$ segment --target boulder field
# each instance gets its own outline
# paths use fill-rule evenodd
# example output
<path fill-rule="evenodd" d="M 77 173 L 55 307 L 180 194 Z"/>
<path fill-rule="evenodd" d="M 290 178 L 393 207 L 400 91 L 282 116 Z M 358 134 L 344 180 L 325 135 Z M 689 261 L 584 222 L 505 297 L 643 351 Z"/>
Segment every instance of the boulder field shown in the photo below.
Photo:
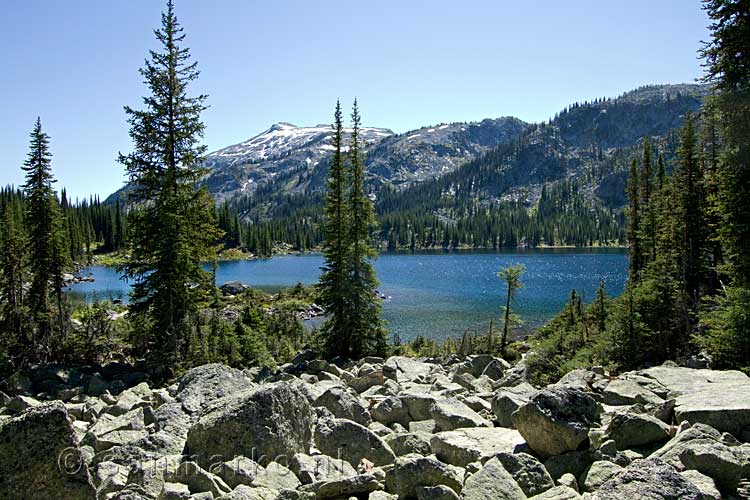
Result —
<path fill-rule="evenodd" d="M 360 499 L 365 500 L 621 499 L 750 499 L 750 378 L 740 372 L 685 368 L 670 364 L 611 376 L 600 368 L 574 370 L 549 387 L 533 387 L 526 379 L 522 360 L 516 367 L 487 354 L 445 359 L 368 358 L 355 362 L 322 360 L 305 350 L 291 363 L 275 368 L 237 369 L 215 363 L 190 370 L 167 387 L 151 387 L 143 373 L 119 368 L 103 373 L 54 366 L 6 379 L 0 391 L 0 499 L 95 500 L 269 500 Z"/>

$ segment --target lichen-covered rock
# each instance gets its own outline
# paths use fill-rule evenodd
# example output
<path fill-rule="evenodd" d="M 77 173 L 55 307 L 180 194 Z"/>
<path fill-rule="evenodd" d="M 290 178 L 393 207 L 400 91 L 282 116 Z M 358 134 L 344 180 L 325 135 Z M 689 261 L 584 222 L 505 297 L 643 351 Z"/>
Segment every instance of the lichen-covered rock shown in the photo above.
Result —
<path fill-rule="evenodd" d="M 203 469 L 197 463 L 188 461 L 180 464 L 176 470 L 165 475 L 166 482 L 179 483 L 187 485 L 191 493 L 210 492 L 215 497 L 231 492 L 231 488 L 219 477 Z"/>
<path fill-rule="evenodd" d="M 348 462 L 342 459 L 335 459 L 326 455 L 310 455 L 299 453 L 293 456 L 289 463 L 289 469 L 294 472 L 302 484 L 309 484 L 321 481 L 335 481 L 356 475 L 356 469 Z"/>
<path fill-rule="evenodd" d="M 328 409 L 337 418 L 345 418 L 366 426 L 372 422 L 372 418 L 364 402 L 358 397 L 353 395 L 342 386 L 336 386 L 328 389 L 319 396 L 314 402 L 314 406 L 322 406 Z"/>
<path fill-rule="evenodd" d="M 694 369 L 671 366 L 660 366 L 636 372 L 641 376 L 653 381 L 664 387 L 669 397 L 676 397 L 675 418 L 678 422 L 685 420 L 692 424 L 699 423 L 708 425 L 722 432 L 728 432 L 736 436 L 740 436 L 744 429 L 750 428 L 750 400 L 747 396 L 750 391 L 750 377 L 741 372 L 729 370 L 725 371 L 702 369 Z"/>
<path fill-rule="evenodd" d="M 495 456 L 505 469 L 510 473 L 526 495 L 529 496 L 537 495 L 555 486 L 554 481 L 545 468 L 537 459 L 532 456 L 525 453 L 515 453 L 501 452 Z"/>
<path fill-rule="evenodd" d="M 478 427 L 492 427 L 492 424 L 462 402 L 454 398 L 449 398 L 445 399 L 439 399 L 432 404 L 429 409 L 430 416 L 434 420 L 441 430 L 448 431 L 461 428 Z"/>
<path fill-rule="evenodd" d="M 376 465 L 385 465 L 393 462 L 395 458 L 393 451 L 381 438 L 365 427 L 350 420 L 326 418 L 318 421 L 314 434 L 315 444 L 322 453 L 331 456 L 339 456 L 354 466 L 358 465 L 364 457 Z"/>
<path fill-rule="evenodd" d="M 290 457 L 297 453 L 308 453 L 312 439 L 313 412 L 306 398 L 295 388 L 284 382 L 276 384 L 265 386 L 222 399 L 209 406 L 189 431 L 186 444 L 187 451 L 198 459 L 199 463 L 205 463 L 218 457 L 229 460 L 239 455 L 247 457 L 264 465 L 281 457 Z"/>
<path fill-rule="evenodd" d="M 330 481 L 321 481 L 306 485 L 300 489 L 304 492 L 309 492 L 314 493 L 317 500 L 323 500 L 337 498 L 347 498 L 347 497 L 364 495 L 374 491 L 383 489 L 383 485 L 375 475 L 367 473 Z"/>
<path fill-rule="evenodd" d="M 714 481 L 709 477 L 695 470 L 687 470 L 680 473 L 680 475 L 697 487 L 703 495 L 703 500 L 721 500 L 722 496 L 718 489 L 717 489 Z"/>
<path fill-rule="evenodd" d="M 430 443 L 431 435 L 427 433 L 418 432 L 414 433 L 395 433 L 385 437 L 385 441 L 391 448 L 396 456 L 402 456 L 414 453 L 422 455 L 428 455 L 432 452 Z"/>
<path fill-rule="evenodd" d="M 607 481 L 618 473 L 623 469 L 620 465 L 607 461 L 596 461 L 590 465 L 586 472 L 580 477 L 579 482 L 583 490 L 587 492 L 592 492 L 597 490 Z"/>
<path fill-rule="evenodd" d="M 491 406 L 492 411 L 499 426 L 510 428 L 513 426 L 511 416 L 516 410 L 528 402 L 531 398 L 538 390 L 527 383 L 522 383 L 516 386 L 500 388 L 495 393 L 492 399 Z"/>
<path fill-rule="evenodd" d="M 629 500 L 633 499 L 654 500 L 700 500 L 702 495 L 698 488 L 682 476 L 672 467 L 660 459 L 650 458 L 636 461 L 604 483 L 590 498 L 594 500 Z"/>
<path fill-rule="evenodd" d="M 665 401 L 656 394 L 632 381 L 625 379 L 614 379 L 608 383 L 601 393 L 602 400 L 605 404 L 614 406 L 619 405 L 645 404 L 652 403 L 657 404 Z"/>
<path fill-rule="evenodd" d="M 712 478 L 720 489 L 732 493 L 737 489 L 740 480 L 745 476 L 750 476 L 750 458 L 740 445 L 729 445 L 723 441 L 721 433 L 711 427 L 701 424 L 696 424 L 678 434 L 661 448 L 650 456 L 663 460 L 678 470 L 696 470 Z"/>
<path fill-rule="evenodd" d="M 11 419 L 0 421 L 0 498 L 19 500 L 92 500 L 95 496 L 95 491 L 81 452 L 76 435 L 64 405 L 60 401 L 41 404 L 27 410 L 21 415 Z"/>
<path fill-rule="evenodd" d="M 534 451 L 541 456 L 548 457 L 575 450 L 588 439 L 588 431 L 598 421 L 600 410 L 598 405 L 592 397 L 578 390 L 566 388 L 554 388 L 544 390 L 534 395 L 529 402 L 520 407 L 512 416 L 513 424 Z"/>
<path fill-rule="evenodd" d="M 436 365 L 419 361 L 415 359 L 402 356 L 392 356 L 386 360 L 383 368 L 384 376 L 398 382 L 414 381 L 429 376 L 436 367 Z"/>
<path fill-rule="evenodd" d="M 655 417 L 644 414 L 637 414 L 625 412 L 616 412 L 612 417 L 607 428 L 607 433 L 609 437 L 615 441 L 619 450 L 648 445 L 670 439 L 670 428 L 663 422 Z"/>
<path fill-rule="evenodd" d="M 498 500 L 525 500 L 526 496 L 511 474 L 502 466 L 498 459 L 494 458 L 485 463 L 484 467 L 467 479 L 463 487 L 460 498 L 463 500 L 485 500 L 489 499 Z"/>
<path fill-rule="evenodd" d="M 180 402 L 187 413 L 194 414 L 199 413 L 211 403 L 223 397 L 234 395 L 240 392 L 245 392 L 255 384 L 240 370 L 220 364 L 207 364 L 190 370 L 180 377 L 176 395 L 176 399 Z"/>
<path fill-rule="evenodd" d="M 529 498 L 529 500 L 574 500 L 582 498 L 576 490 L 566 486 L 556 486 L 538 495 Z"/>
<path fill-rule="evenodd" d="M 450 487 L 443 485 L 438 485 L 436 486 L 419 486 L 415 489 L 416 491 L 417 500 L 458 500 L 458 494 Z"/>
<path fill-rule="evenodd" d="M 371 415 L 374 420 L 388 426 L 397 423 L 407 428 L 411 418 L 407 407 L 400 398 L 393 396 L 389 396 L 378 402 L 371 410 Z"/>
<path fill-rule="evenodd" d="M 416 488 L 422 486 L 433 486 L 444 485 L 449 487 L 458 493 L 462 490 L 464 470 L 444 463 L 432 457 L 405 456 L 397 459 L 391 469 L 387 472 L 386 481 L 386 487 L 389 492 L 397 494 L 399 499 L 416 498 Z"/>
<path fill-rule="evenodd" d="M 519 432 L 513 429 L 476 427 L 438 433 L 433 436 L 430 441 L 432 452 L 441 460 L 447 463 L 463 467 L 470 463 L 485 460 L 501 452 L 515 453 L 527 449 L 526 444 Z"/>

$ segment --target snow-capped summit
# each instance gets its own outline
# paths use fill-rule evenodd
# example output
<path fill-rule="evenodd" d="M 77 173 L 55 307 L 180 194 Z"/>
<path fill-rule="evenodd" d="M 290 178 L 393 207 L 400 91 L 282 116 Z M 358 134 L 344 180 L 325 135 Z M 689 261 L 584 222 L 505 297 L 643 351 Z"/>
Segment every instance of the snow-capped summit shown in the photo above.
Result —
<path fill-rule="evenodd" d="M 219 199 L 238 193 L 248 193 L 277 174 L 301 167 L 313 168 L 323 160 L 328 158 L 333 148 L 331 144 L 332 126 L 323 124 L 309 127 L 300 127 L 287 122 L 278 122 L 263 132 L 247 140 L 211 153 L 207 156 L 206 165 L 212 171 L 207 180 L 211 192 Z M 366 147 L 379 143 L 382 139 L 394 135 L 391 130 L 381 128 L 363 127 L 360 132 Z M 351 129 L 345 129 L 347 143 Z"/>

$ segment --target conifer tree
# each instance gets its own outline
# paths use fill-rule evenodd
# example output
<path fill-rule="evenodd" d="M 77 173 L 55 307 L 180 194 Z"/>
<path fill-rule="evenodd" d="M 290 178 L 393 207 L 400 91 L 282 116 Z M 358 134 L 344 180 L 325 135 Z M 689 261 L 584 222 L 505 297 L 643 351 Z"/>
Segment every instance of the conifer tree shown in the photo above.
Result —
<path fill-rule="evenodd" d="M 685 292 L 690 299 L 697 299 L 698 292 L 704 276 L 705 222 L 703 210 L 702 177 L 696 146 L 694 120 L 692 114 L 687 113 L 681 135 L 681 141 L 678 150 L 678 166 L 674 174 L 679 188 L 676 192 L 679 200 L 678 211 L 683 234 L 682 243 L 683 252 L 682 265 Z"/>
<path fill-rule="evenodd" d="M 511 303 L 516 294 L 523 286 L 521 278 L 525 270 L 525 266 L 521 264 L 517 264 L 501 269 L 496 275 L 506 283 L 506 298 L 504 312 L 504 322 L 500 348 L 501 356 L 505 356 L 505 351 L 507 344 L 510 323 L 511 321 Z"/>
<path fill-rule="evenodd" d="M 125 165 L 133 187 L 130 197 L 135 207 L 129 218 L 129 233 L 132 250 L 131 260 L 122 267 L 123 274 L 134 281 L 131 303 L 132 313 L 145 317 L 151 357 L 169 369 L 177 362 L 187 361 L 192 324 L 201 290 L 210 287 L 210 278 L 199 262 L 212 259 L 215 252 L 213 244 L 220 235 L 216 225 L 213 203 L 205 189 L 196 189 L 195 184 L 205 172 L 200 166 L 205 147 L 198 144 L 205 130 L 199 114 L 206 108 L 204 95 L 190 97 L 186 87 L 200 75 L 194 62 L 190 62 L 190 50 L 181 46 L 185 36 L 174 12 L 173 1 L 168 0 L 166 13 L 162 13 L 161 28 L 154 32 L 162 51 L 152 51 L 140 72 L 150 92 L 143 100 L 144 110 L 125 108 L 135 151 L 127 155 L 120 155 L 119 161 Z"/>
<path fill-rule="evenodd" d="M 25 314 L 24 293 L 24 286 L 27 276 L 27 269 L 25 239 L 23 230 L 16 215 L 12 200 L 5 204 L 2 215 L 2 227 L 0 227 L 0 268 L 3 272 L 0 276 L 0 331 L 8 336 L 5 341 L 8 351 L 15 351 L 19 348 L 28 347 L 30 341 L 23 326 L 23 319 Z M 16 352 L 9 352 L 9 354 L 19 354 Z"/>
<path fill-rule="evenodd" d="M 32 313 L 34 336 L 32 340 L 33 346 L 37 351 L 34 357 L 46 359 L 53 354 L 53 330 L 52 311 L 50 305 L 50 283 L 53 283 L 59 302 L 62 288 L 62 275 L 64 263 L 60 239 L 60 210 L 53 185 L 55 181 L 51 171 L 51 155 L 49 151 L 49 136 L 42 131 L 41 120 L 38 118 L 31 135 L 30 152 L 23 168 L 26 173 L 26 182 L 24 187 L 26 196 L 26 225 L 29 235 L 28 244 L 32 275 L 31 286 L 28 295 L 28 304 Z"/>
<path fill-rule="evenodd" d="M 633 159 L 630 170 L 627 187 L 628 201 L 628 221 L 627 236 L 629 247 L 630 262 L 629 264 L 630 268 L 629 279 L 633 281 L 637 281 L 643 264 L 640 240 L 640 212 L 639 181 L 638 166 L 637 161 Z"/>
<path fill-rule="evenodd" d="M 348 355 L 348 347 L 350 343 L 349 310 L 348 301 L 349 221 L 348 198 L 348 179 L 342 151 L 343 145 L 343 123 L 340 103 L 337 101 L 334 117 L 332 141 L 333 155 L 329 169 L 325 207 L 323 254 L 325 261 L 320 279 L 321 291 L 321 304 L 327 314 L 327 319 L 323 326 L 322 330 L 326 343 L 326 351 L 332 355 Z"/>
<path fill-rule="evenodd" d="M 642 217 L 641 221 L 642 225 L 642 247 L 643 258 L 652 261 L 655 256 L 655 214 L 652 206 L 650 200 L 653 193 L 653 176 L 652 151 L 650 139 L 646 137 L 643 143 L 642 163 L 640 175 L 641 184 L 640 188 Z"/>
<path fill-rule="evenodd" d="M 747 2 L 743 0 L 704 0 L 704 9 L 711 20 L 711 39 L 700 53 L 705 60 L 706 73 L 705 80 L 715 86 L 715 93 L 711 97 L 709 111 L 718 114 L 720 131 L 723 144 L 719 165 L 716 205 L 721 220 L 719 235 L 725 248 L 733 276 L 733 284 L 750 289 L 750 202 L 750 122 L 747 118 L 750 114 L 750 52 L 747 48 L 750 25 Z"/>
<path fill-rule="evenodd" d="M 351 335 L 350 356 L 355 359 L 368 355 L 384 355 L 387 347 L 386 333 L 380 316 L 381 306 L 377 291 L 378 282 L 371 260 L 378 255 L 371 244 L 371 231 L 376 223 L 374 209 L 365 189 L 365 178 L 362 140 L 360 136 L 361 119 L 355 98 L 352 113 L 352 130 L 349 146 L 349 154 L 351 187 L 349 193 L 349 205 L 350 221 L 349 234 L 350 252 L 348 256 L 348 295 L 350 306 L 349 330 Z"/>
<path fill-rule="evenodd" d="M 607 310 L 608 298 L 606 292 L 604 281 L 600 281 L 593 304 L 591 308 L 591 314 L 598 331 L 600 334 L 604 332 L 606 328 L 607 316 Z"/>

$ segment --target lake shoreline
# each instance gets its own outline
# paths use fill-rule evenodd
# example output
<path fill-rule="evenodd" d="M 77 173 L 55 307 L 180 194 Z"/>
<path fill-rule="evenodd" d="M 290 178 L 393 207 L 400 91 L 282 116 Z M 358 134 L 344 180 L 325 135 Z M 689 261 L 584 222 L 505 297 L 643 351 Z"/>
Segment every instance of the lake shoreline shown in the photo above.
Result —
<path fill-rule="evenodd" d="M 503 304 L 501 298 L 503 285 L 495 273 L 502 267 L 522 262 L 527 268 L 523 281 L 525 286 L 520 292 L 514 306 L 525 322 L 518 332 L 528 332 L 542 325 L 561 310 L 574 287 L 585 302 L 592 300 L 600 281 L 605 281 L 610 296 L 619 295 L 626 280 L 628 264 L 625 249 L 607 248 L 575 249 L 567 248 L 515 249 L 503 251 L 475 250 L 411 252 L 407 251 L 381 253 L 375 263 L 381 293 L 392 298 L 383 303 L 383 317 L 388 323 L 389 330 L 404 339 L 410 339 L 420 335 L 431 338 L 461 337 L 467 330 L 473 334 L 482 334 L 487 331 L 491 320 L 498 324 Z M 217 285 L 235 280 L 269 293 L 300 283 L 310 285 L 317 282 L 323 261 L 322 254 L 309 252 L 302 254 L 290 254 L 264 259 L 221 261 L 217 270 Z M 113 299 L 127 301 L 129 287 L 111 267 L 95 266 L 81 270 L 83 274 L 95 276 L 95 283 L 87 282 L 72 286 L 71 292 L 89 301 L 95 292 L 100 300 Z"/>

